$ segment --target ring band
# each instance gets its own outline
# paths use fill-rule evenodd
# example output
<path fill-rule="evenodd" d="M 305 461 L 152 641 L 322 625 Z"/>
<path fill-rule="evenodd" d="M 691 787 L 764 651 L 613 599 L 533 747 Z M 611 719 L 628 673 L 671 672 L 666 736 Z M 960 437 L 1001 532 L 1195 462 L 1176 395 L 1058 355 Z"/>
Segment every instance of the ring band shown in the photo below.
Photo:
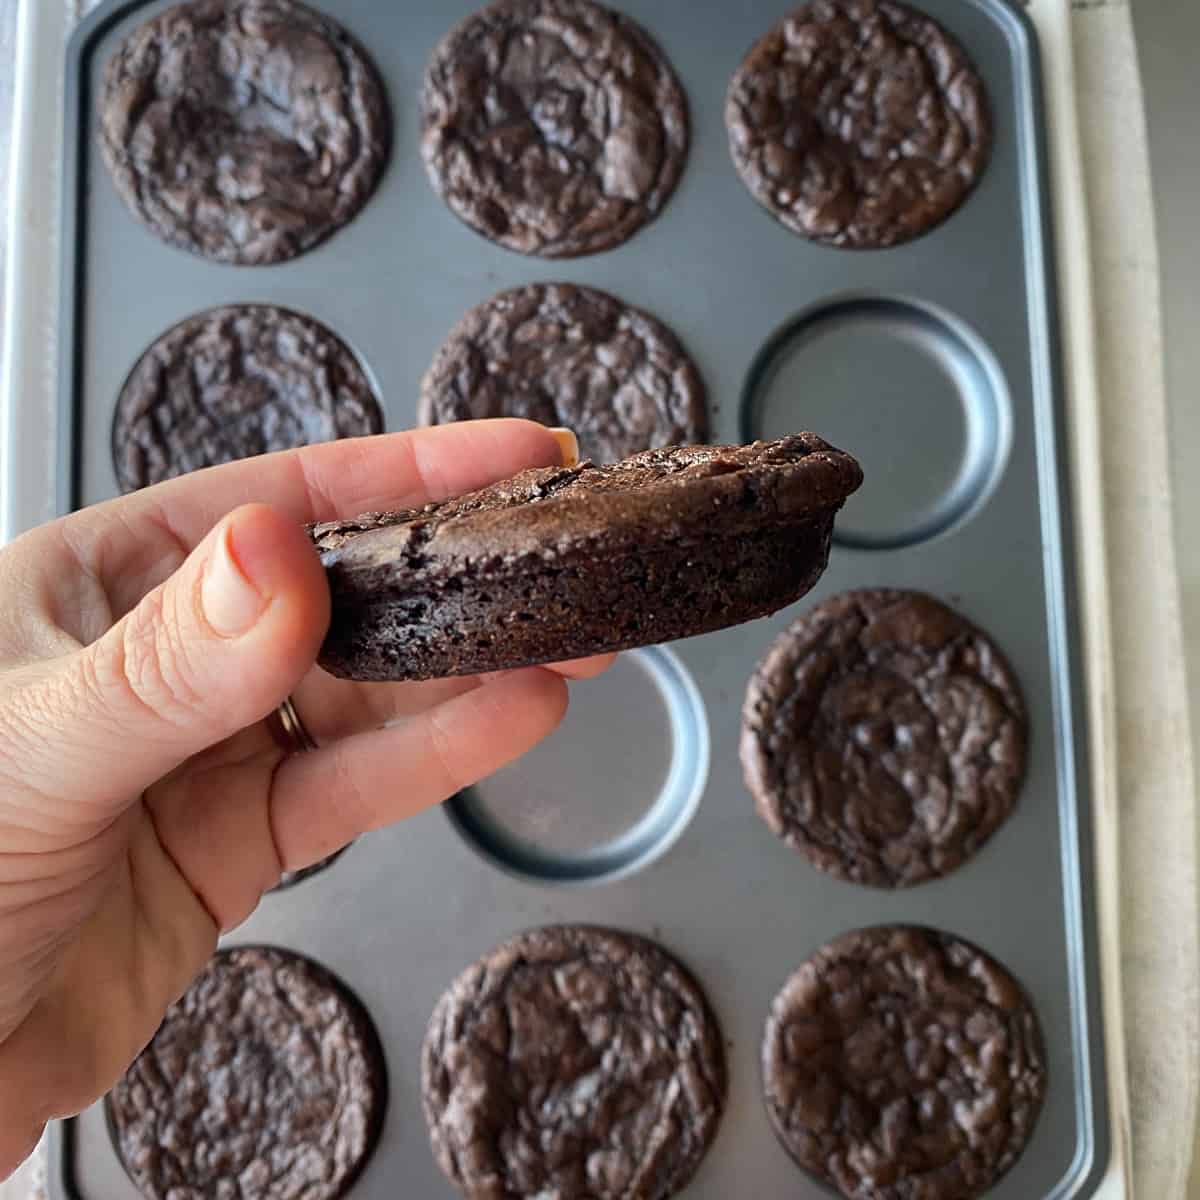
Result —
<path fill-rule="evenodd" d="M 268 724 L 273 737 L 282 750 L 288 753 L 301 753 L 315 751 L 320 747 L 305 726 L 301 719 L 291 696 L 288 696 L 271 715 Z"/>

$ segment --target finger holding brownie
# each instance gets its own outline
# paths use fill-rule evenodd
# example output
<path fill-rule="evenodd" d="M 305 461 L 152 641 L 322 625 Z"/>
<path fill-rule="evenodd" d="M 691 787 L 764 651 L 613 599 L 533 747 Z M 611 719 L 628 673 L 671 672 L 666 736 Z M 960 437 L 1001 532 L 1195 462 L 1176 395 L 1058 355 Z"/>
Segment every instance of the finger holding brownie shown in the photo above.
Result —
<path fill-rule="evenodd" d="M 528 468 L 573 464 L 574 437 L 521 420 L 495 420 L 320 445 L 194 473 L 82 511 L 32 531 L 0 551 L 0 1178 L 7 1177 L 33 1148 L 47 1120 L 86 1108 L 118 1079 L 213 952 L 219 934 L 241 923 L 282 876 L 318 862 L 361 834 L 433 805 L 531 748 L 557 725 L 567 707 L 566 681 L 603 671 L 607 656 L 570 664 L 409 683 L 365 685 L 327 675 L 314 665 L 331 615 L 328 582 L 304 525 L 344 519 L 368 509 L 417 507 L 479 488 Z M 269 719 L 286 701 L 283 734 L 315 742 L 315 753 L 296 756 Z"/>

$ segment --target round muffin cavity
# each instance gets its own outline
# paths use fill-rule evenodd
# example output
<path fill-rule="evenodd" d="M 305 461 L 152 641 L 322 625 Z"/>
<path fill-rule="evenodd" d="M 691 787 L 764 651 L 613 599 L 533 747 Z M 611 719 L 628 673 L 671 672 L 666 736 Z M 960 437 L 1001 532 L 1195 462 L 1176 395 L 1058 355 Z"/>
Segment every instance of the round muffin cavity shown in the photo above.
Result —
<path fill-rule="evenodd" d="M 535 284 L 504 291 L 466 313 L 436 356 L 421 385 L 420 418 L 426 424 L 502 416 L 526 417 L 547 425 L 570 427 L 578 436 L 582 457 L 601 463 L 614 463 L 645 449 L 707 440 L 708 426 L 704 391 L 698 372 L 672 332 L 658 320 L 602 291 L 570 284 Z"/>
<path fill-rule="evenodd" d="M 933 598 L 917 592 L 880 589 L 845 592 L 826 600 L 795 621 L 776 641 L 752 677 L 745 700 L 740 751 L 745 779 L 761 816 L 774 833 L 824 871 L 851 881 L 885 887 L 906 886 L 948 873 L 976 852 L 1007 817 L 1016 801 L 1025 771 L 1026 716 L 1018 681 L 989 636 Z"/>
<path fill-rule="evenodd" d="M 762 1052 L 763 1087 L 768 1116 L 779 1139 L 795 1161 L 852 1200 L 970 1200 L 983 1194 L 1020 1156 L 1035 1126 L 1047 1084 L 1040 1028 L 1032 1004 L 1010 974 L 983 951 L 950 935 L 922 928 L 887 926 L 851 932 L 825 945 L 789 978 L 770 1006 Z"/>
<path fill-rule="evenodd" d="M 377 1035 L 362 1006 L 329 972 L 300 956 L 279 949 L 254 947 L 219 950 L 182 998 L 169 1009 L 155 1037 L 108 1096 L 107 1109 L 117 1152 L 134 1185 L 151 1200 L 207 1200 L 212 1197 L 272 1200 L 303 1196 L 308 1200 L 331 1200 L 343 1196 L 365 1165 L 379 1136 L 386 1099 L 384 1062 Z"/>
<path fill-rule="evenodd" d="M 487 238 L 519 253 L 555 258 L 595 253 L 619 246 L 659 212 L 676 186 L 688 152 L 687 100 L 668 62 L 646 32 L 628 17 L 586 0 L 499 0 L 461 22 L 438 45 L 427 68 L 422 97 L 422 152 L 431 184 L 460 219 Z"/>
<path fill-rule="evenodd" d="M 237 305 L 210 310 L 177 324 L 149 347 L 126 380 L 116 404 L 112 433 L 113 464 L 123 493 L 188 472 L 256 455 L 342 438 L 382 432 L 383 415 L 368 379 L 352 352 L 326 327 L 312 318 L 267 305 Z"/>
<path fill-rule="evenodd" d="M 291 0 L 193 0 L 164 11 L 134 29 L 107 65 L 99 107 L 101 151 L 119 192 L 134 216 L 166 242 L 219 262 L 260 265 L 283 261 L 306 251 L 353 218 L 374 191 L 388 157 L 389 119 L 383 86 L 364 51 L 335 20 Z"/>
<path fill-rule="evenodd" d="M 655 944 L 625 933 L 578 926 L 560 926 L 529 930 L 503 943 L 456 980 L 434 1009 L 422 1055 L 423 1097 L 434 1153 L 443 1171 L 467 1196 L 494 1199 L 539 1196 L 586 1196 L 598 1200 L 662 1200 L 680 1190 L 692 1176 L 714 1137 L 724 1102 L 726 1083 L 720 1031 L 698 986 L 680 964 Z"/>
<path fill-rule="evenodd" d="M 732 79 L 726 102 L 726 121 L 734 164 L 753 197 L 789 229 L 814 241 L 850 248 L 880 248 L 902 243 L 931 229 L 958 208 L 981 176 L 990 154 L 992 131 L 985 87 L 960 44 L 931 18 L 893 0 L 813 0 L 790 15 L 755 44 Z"/>

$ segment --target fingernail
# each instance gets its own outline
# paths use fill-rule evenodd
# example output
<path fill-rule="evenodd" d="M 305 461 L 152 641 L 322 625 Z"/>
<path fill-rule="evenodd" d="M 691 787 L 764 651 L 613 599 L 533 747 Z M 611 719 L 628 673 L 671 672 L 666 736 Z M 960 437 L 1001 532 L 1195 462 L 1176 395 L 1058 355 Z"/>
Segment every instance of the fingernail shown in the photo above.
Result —
<path fill-rule="evenodd" d="M 226 526 L 219 538 L 206 568 L 201 590 L 201 604 L 206 620 L 219 636 L 230 638 L 243 634 L 252 628 L 266 607 L 264 598 L 245 575 L 238 563 L 232 542 L 232 526 Z"/>
<path fill-rule="evenodd" d="M 558 444 L 563 467 L 571 467 L 576 465 L 580 462 L 578 440 L 573 431 L 565 427 L 552 427 L 548 430 L 554 437 Z"/>

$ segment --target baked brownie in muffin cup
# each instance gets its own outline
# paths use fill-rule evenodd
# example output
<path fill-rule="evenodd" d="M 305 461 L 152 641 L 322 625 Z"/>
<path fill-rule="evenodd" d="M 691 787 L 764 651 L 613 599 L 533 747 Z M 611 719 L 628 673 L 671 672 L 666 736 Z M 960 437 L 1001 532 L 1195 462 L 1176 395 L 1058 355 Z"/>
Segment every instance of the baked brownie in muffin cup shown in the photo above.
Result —
<path fill-rule="evenodd" d="M 1012 975 L 983 951 L 948 934 L 916 927 L 886 926 L 850 932 L 825 945 L 790 977 L 771 1005 L 762 1050 L 762 1079 L 767 1112 L 775 1133 L 794 1161 L 851 1200 L 971 1200 L 984 1194 L 1017 1160 L 1032 1134 L 1046 1090 L 1046 1070 L 1040 1026 L 1030 1001 Z"/>
<path fill-rule="evenodd" d="M 226 1196 L 336 1200 L 348 1191 L 370 1156 L 380 1133 L 387 1095 L 383 1054 L 374 1027 L 358 1000 L 328 971 L 294 953 L 266 946 L 219 950 L 187 992 L 168 1011 L 156 1035 L 107 1098 L 108 1117 L 117 1152 L 131 1180 L 148 1200 L 204 1200 Z"/>
<path fill-rule="evenodd" d="M 276 263 L 299 255 L 351 220 L 368 200 L 382 173 L 388 153 L 390 122 L 382 83 L 364 51 L 336 21 L 292 0 L 192 0 L 152 17 L 129 34 L 106 67 L 99 106 L 101 152 L 118 190 L 133 215 L 166 242 L 216 261 L 250 266 Z"/>
<path fill-rule="evenodd" d="M 685 1187 L 713 1141 L 725 1100 L 726 1080 L 721 1033 L 701 990 L 681 965 L 657 945 L 631 934 L 583 926 L 555 926 L 526 931 L 499 945 L 453 983 L 434 1009 L 422 1053 L 422 1092 L 435 1158 L 447 1177 L 469 1197 L 490 1200 L 539 1196 L 588 1197 L 594 1200 L 664 1200 Z"/>
<path fill-rule="evenodd" d="M 334 675 L 363 680 L 419 679 L 517 668 L 698 635 L 770 614 L 808 592 L 827 566 L 835 514 L 863 481 L 858 462 L 811 433 L 743 446 L 688 446 L 645 451 L 617 464 L 532 469 L 472 494 L 413 510 L 365 515 L 309 528 L 331 585 L 332 619 L 318 662 Z"/>
<path fill-rule="evenodd" d="M 1017 679 L 998 648 L 985 633 L 935 599 L 918 592 L 874 588 L 837 594 L 800 617 L 777 639 L 753 675 L 744 704 L 740 751 L 746 783 L 768 828 L 820 869 L 850 881 L 884 887 L 906 886 L 948 873 L 976 852 L 1008 816 L 1016 802 L 1026 767 L 1026 712 Z"/>
<path fill-rule="evenodd" d="M 375 434 L 383 430 L 383 417 L 370 382 L 350 349 L 318 320 L 269 305 L 244 304 L 213 309 L 183 321 L 165 333 L 143 355 L 124 384 L 116 405 L 112 430 L 113 466 L 123 493 L 191 471 L 247 457 L 347 437 Z"/>
<path fill-rule="evenodd" d="M 615 248 L 660 212 L 676 186 L 688 152 L 687 99 L 664 55 L 643 28 L 626 16 L 588 0 L 498 0 L 457 25 L 436 48 L 427 69 L 422 95 L 422 153 L 432 186 L 461 220 L 494 242 L 520 253 L 554 258 L 579 256 Z"/>
<path fill-rule="evenodd" d="M 743 182 L 760 204 L 792 231 L 815 241 L 848 248 L 882 248 L 910 240 L 939 224 L 960 206 L 985 170 L 993 138 L 985 87 L 962 46 L 933 19 L 895 0 L 812 0 L 788 16 L 754 45 L 733 77 L 726 100 L 726 121 L 733 160 Z"/>
<path fill-rule="evenodd" d="M 599 463 L 614 463 L 644 449 L 707 441 L 708 427 L 705 393 L 697 370 L 673 333 L 655 318 L 596 289 L 565 283 L 532 284 L 504 291 L 470 310 L 449 335 L 422 381 L 419 416 L 424 424 L 503 416 L 527 417 L 547 425 L 569 427 L 578 436 L 581 456 Z"/>
<path fill-rule="evenodd" d="M 288 890 L 320 874 L 330 867 L 338 860 L 348 847 L 343 847 L 327 857 L 305 867 L 292 871 L 282 871 L 279 882 L 269 891 L 276 893 Z"/>

